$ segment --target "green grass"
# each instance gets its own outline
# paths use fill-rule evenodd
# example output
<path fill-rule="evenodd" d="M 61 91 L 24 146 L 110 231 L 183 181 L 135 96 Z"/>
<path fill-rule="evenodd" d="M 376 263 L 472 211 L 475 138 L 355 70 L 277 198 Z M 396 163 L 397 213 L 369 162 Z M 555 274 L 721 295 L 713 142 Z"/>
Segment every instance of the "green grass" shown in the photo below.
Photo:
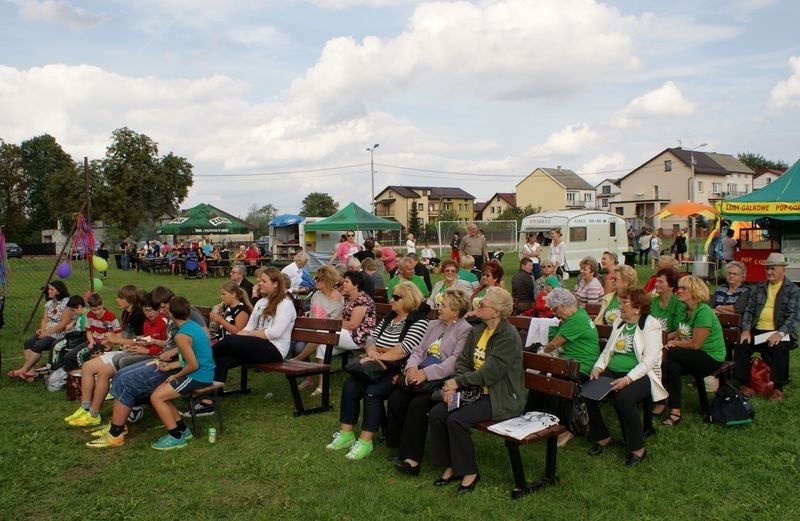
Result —
<path fill-rule="evenodd" d="M 365 461 L 353 462 L 323 448 L 338 425 L 338 412 L 294 418 L 287 385 L 282 375 L 251 375 L 252 393 L 223 399 L 226 432 L 211 446 L 202 432 L 186 450 L 160 453 L 148 448 L 164 430 L 151 410 L 140 423 L 132 425 L 126 447 L 97 452 L 82 447 L 88 436 L 84 430 L 68 427 L 60 420 L 78 405 L 65 400 L 63 392 L 49 394 L 40 382 L 30 385 L 0 377 L 0 464 L 3 478 L 0 488 L 1 519 L 432 519 L 788 519 L 800 519 L 800 509 L 795 498 L 800 477 L 796 436 L 800 398 L 793 393 L 798 383 L 787 386 L 787 401 L 779 405 L 756 398 L 757 419 L 752 426 L 728 429 L 703 424 L 697 414 L 697 393 L 686 388 L 684 421 L 676 428 L 658 427 L 656 436 L 647 440 L 648 458 L 636 470 L 623 467 L 623 450 L 617 445 L 596 459 L 586 455 L 587 443 L 576 439 L 559 452 L 559 484 L 517 501 L 509 500 L 512 478 L 505 448 L 500 440 L 481 433 L 474 434 L 482 480 L 474 494 L 456 498 L 454 485 L 441 491 L 430 484 L 439 474 L 425 462 L 419 479 L 398 475 L 386 460 L 389 451 L 382 445 Z M 4 371 L 19 365 L 22 340 L 19 321 L 28 314 L 47 273 L 49 260 L 12 260 L 12 283 L 6 327 L 0 331 Z M 102 293 L 112 308 L 115 289 L 126 282 L 147 288 L 164 283 L 200 306 L 214 303 L 221 280 L 184 280 L 178 277 L 120 272 L 112 269 Z M 540 477 L 544 464 L 544 444 L 522 448 L 529 480 Z M 337 402 L 343 374 L 333 375 L 332 398 Z M 78 270 L 67 280 L 72 291 L 82 290 Z M 614 436 L 619 438 L 619 428 L 610 409 L 605 414 Z M 504 264 L 509 276 L 516 270 L 516 260 L 508 258 Z M 203 428 L 215 426 L 214 418 L 203 418 Z M 102 414 L 111 412 L 108 401 Z"/>

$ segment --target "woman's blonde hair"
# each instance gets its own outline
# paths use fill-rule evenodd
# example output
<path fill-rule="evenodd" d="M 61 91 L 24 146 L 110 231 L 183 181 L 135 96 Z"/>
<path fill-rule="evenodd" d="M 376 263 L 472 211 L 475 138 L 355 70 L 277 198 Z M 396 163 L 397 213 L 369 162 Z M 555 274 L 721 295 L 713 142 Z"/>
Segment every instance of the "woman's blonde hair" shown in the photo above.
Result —
<path fill-rule="evenodd" d="M 658 265 L 662 268 L 670 268 L 676 271 L 680 271 L 680 264 L 678 260 L 673 256 L 667 254 L 659 256 L 659 260 Z"/>
<path fill-rule="evenodd" d="M 321 281 L 325 283 L 329 288 L 333 288 L 341 279 L 341 275 L 335 268 L 330 265 L 323 265 L 318 268 L 316 272 L 316 277 Z"/>
<path fill-rule="evenodd" d="M 710 295 L 708 287 L 700 278 L 691 275 L 687 275 L 679 279 L 678 287 L 687 290 L 693 301 L 698 302 L 696 303 L 708 302 Z"/>
<path fill-rule="evenodd" d="M 507 290 L 498 286 L 489 286 L 487 289 L 485 298 L 490 297 L 496 309 L 499 313 L 502 319 L 506 319 L 511 313 L 514 307 L 513 298 Z"/>
<path fill-rule="evenodd" d="M 401 297 L 400 304 L 405 312 L 410 313 L 418 309 L 424 300 L 424 298 L 421 292 L 413 283 L 406 281 L 397 284 L 393 291 L 393 296 L 396 295 Z"/>
<path fill-rule="evenodd" d="M 244 305 L 249 314 L 253 308 L 250 299 L 250 297 L 245 290 L 232 281 L 228 281 L 221 286 L 221 289 L 226 292 L 235 295 L 238 300 Z"/>
<path fill-rule="evenodd" d="M 459 318 L 464 317 L 471 307 L 471 303 L 466 296 L 461 290 L 454 288 L 449 288 L 442 293 L 442 305 L 457 311 Z"/>
<path fill-rule="evenodd" d="M 620 273 L 620 276 L 625 283 L 627 287 L 633 288 L 637 285 L 638 281 L 638 275 L 636 271 L 633 267 L 626 265 L 619 265 L 614 268 L 614 271 Z"/>

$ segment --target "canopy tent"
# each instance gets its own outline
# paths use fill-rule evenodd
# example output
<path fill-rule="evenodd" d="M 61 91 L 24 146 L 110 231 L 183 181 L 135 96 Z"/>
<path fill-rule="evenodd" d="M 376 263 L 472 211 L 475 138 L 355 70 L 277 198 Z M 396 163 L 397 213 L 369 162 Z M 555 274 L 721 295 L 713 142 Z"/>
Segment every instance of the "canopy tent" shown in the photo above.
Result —
<path fill-rule="evenodd" d="M 284 214 L 275 216 L 269 223 L 269 227 L 285 227 L 295 225 L 301 223 L 304 219 L 304 217 L 298 215 L 290 214 Z"/>
<path fill-rule="evenodd" d="M 351 203 L 333 215 L 323 220 L 305 225 L 305 230 L 310 231 L 329 231 L 352 230 L 400 230 L 403 226 L 398 222 L 377 217 L 366 211 L 354 203 Z"/>
<path fill-rule="evenodd" d="M 753 221 L 765 217 L 782 221 L 800 221 L 800 161 L 798 161 L 776 180 L 760 189 L 736 198 L 722 202 L 720 206 L 722 218 L 734 221 Z"/>
<path fill-rule="evenodd" d="M 663 219 L 672 216 L 682 218 L 686 218 L 693 215 L 700 215 L 711 220 L 717 216 L 717 212 L 713 207 L 700 203 L 690 202 L 686 202 L 670 204 L 654 216 Z"/>
<path fill-rule="evenodd" d="M 200 204 L 190 209 L 182 211 L 180 215 L 160 227 L 156 232 L 161 235 L 190 235 L 213 234 L 245 234 L 250 232 L 250 226 L 244 221 L 213 206 L 206 204 Z"/>

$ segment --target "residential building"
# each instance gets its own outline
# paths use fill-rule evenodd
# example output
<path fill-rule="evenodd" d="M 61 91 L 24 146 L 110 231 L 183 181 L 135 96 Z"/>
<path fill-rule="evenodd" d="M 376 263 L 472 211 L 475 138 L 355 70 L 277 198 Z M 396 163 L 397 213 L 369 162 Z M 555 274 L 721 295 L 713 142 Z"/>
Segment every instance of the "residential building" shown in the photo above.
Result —
<path fill-rule="evenodd" d="M 476 203 L 476 215 L 475 220 L 482 221 L 496 220 L 506 209 L 516 207 L 516 195 L 512 193 L 496 193 L 478 210 L 477 206 L 482 203 Z"/>
<path fill-rule="evenodd" d="M 443 212 L 450 212 L 456 215 L 459 219 L 472 220 L 474 215 L 474 196 L 460 188 L 450 187 L 432 187 L 389 185 L 375 196 L 375 211 L 377 216 L 395 220 L 407 228 L 412 205 L 416 205 L 418 216 L 422 219 L 423 225 L 438 221 Z"/>
<path fill-rule="evenodd" d="M 769 184 L 781 176 L 787 169 L 779 169 L 761 168 L 753 175 L 753 189 L 754 191 L 763 187 Z"/>
<path fill-rule="evenodd" d="M 535 208 L 540 207 L 542 212 L 570 208 L 595 208 L 595 203 L 594 199 L 595 193 L 594 187 L 571 170 L 559 168 L 538 168 L 516 185 L 516 200 L 518 208 L 530 205 Z"/>
<path fill-rule="evenodd" d="M 642 226 L 662 228 L 670 234 L 672 230 L 686 226 L 686 220 L 672 217 L 661 221 L 653 216 L 669 204 L 692 200 L 691 185 L 692 172 L 691 163 L 693 156 L 694 162 L 694 201 L 712 206 L 716 200 L 741 195 L 752 191 L 753 171 L 730 154 L 709 153 L 678 148 L 667 148 L 633 170 L 618 181 L 620 193 L 610 198 L 611 211 L 632 220 L 636 229 Z"/>
<path fill-rule="evenodd" d="M 620 189 L 617 183 L 619 179 L 617 178 L 609 178 L 602 181 L 602 182 L 595 186 L 595 192 L 596 208 L 605 211 L 610 211 L 611 207 L 610 202 L 614 196 L 620 194 Z"/>

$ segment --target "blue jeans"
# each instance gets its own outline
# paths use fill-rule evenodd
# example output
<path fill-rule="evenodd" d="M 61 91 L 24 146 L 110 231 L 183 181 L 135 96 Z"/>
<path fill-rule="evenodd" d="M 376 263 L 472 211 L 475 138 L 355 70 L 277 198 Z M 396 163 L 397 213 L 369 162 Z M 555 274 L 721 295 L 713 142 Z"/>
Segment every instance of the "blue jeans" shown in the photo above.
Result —
<path fill-rule="evenodd" d="M 178 372 L 178 369 L 172 371 L 164 372 L 157 370 L 155 365 L 147 365 L 149 361 L 144 361 L 121 369 L 113 379 L 110 391 L 114 398 L 127 407 L 131 407 L 148 401 L 154 390 L 160 385 L 172 374 Z"/>
<path fill-rule="evenodd" d="M 359 415 L 359 402 L 363 400 L 364 415 L 362 423 L 362 431 L 377 432 L 384 414 L 383 402 L 392 392 L 395 388 L 392 378 L 396 373 L 384 375 L 382 379 L 376 383 L 366 383 L 349 376 L 343 384 L 340 408 L 340 423 L 350 425 L 356 425 Z"/>

